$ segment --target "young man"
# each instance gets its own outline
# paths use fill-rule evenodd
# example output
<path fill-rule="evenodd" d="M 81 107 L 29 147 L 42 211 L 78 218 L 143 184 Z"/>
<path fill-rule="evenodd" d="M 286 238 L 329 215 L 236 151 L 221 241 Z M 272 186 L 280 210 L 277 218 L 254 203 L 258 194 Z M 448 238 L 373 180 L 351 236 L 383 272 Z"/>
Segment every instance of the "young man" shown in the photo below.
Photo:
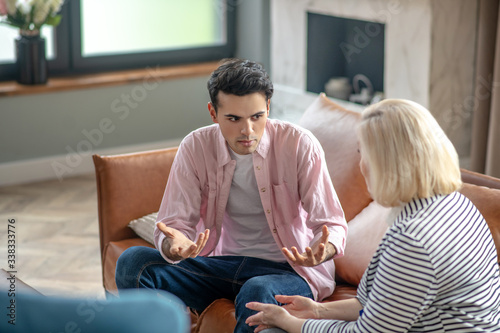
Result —
<path fill-rule="evenodd" d="M 330 179 L 321 146 L 310 132 L 288 123 L 268 118 L 273 87 L 268 75 L 259 64 L 245 60 L 233 59 L 225 62 L 211 74 L 208 85 L 211 100 L 208 109 L 214 124 L 191 132 L 181 143 L 171 170 L 155 229 L 155 243 L 158 250 L 140 247 L 131 248 L 124 252 L 117 263 L 116 281 L 119 288 L 147 288 L 164 289 L 178 296 L 190 307 L 200 312 L 216 299 L 225 298 L 235 301 L 237 324 L 234 332 L 252 332 L 245 322 L 246 318 L 255 313 L 244 306 L 251 301 L 275 303 L 274 295 L 300 295 L 319 300 L 330 295 L 335 287 L 333 258 L 343 255 L 347 227 L 343 212 Z"/>

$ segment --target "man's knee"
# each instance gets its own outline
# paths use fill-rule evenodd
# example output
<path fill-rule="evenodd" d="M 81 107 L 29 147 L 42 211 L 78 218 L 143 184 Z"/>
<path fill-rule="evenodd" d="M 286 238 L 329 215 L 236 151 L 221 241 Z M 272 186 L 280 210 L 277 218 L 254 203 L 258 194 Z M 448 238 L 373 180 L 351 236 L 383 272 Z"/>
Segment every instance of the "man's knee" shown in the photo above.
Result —
<path fill-rule="evenodd" d="M 245 282 L 241 288 L 237 296 L 237 301 L 241 300 L 245 302 L 254 301 L 269 303 L 277 303 L 274 298 L 275 292 L 267 279 L 263 276 L 258 276 L 250 279 Z"/>
<path fill-rule="evenodd" d="M 118 259 L 116 264 L 115 279 L 118 289 L 138 288 L 138 279 L 142 269 L 147 263 L 158 259 L 159 254 L 157 250 L 151 248 L 139 246 L 127 248 Z"/>
<path fill-rule="evenodd" d="M 251 310 L 246 307 L 246 303 L 255 301 L 257 302 L 277 304 L 277 302 L 274 297 L 275 294 L 273 288 L 269 284 L 267 279 L 263 276 L 258 276 L 250 279 L 245 282 L 236 296 L 235 305 L 235 314 L 237 318 L 239 318 L 237 326 L 248 328 L 249 332 L 253 332 L 254 327 L 251 328 L 243 323 L 248 317 L 256 313 L 254 310 Z"/>

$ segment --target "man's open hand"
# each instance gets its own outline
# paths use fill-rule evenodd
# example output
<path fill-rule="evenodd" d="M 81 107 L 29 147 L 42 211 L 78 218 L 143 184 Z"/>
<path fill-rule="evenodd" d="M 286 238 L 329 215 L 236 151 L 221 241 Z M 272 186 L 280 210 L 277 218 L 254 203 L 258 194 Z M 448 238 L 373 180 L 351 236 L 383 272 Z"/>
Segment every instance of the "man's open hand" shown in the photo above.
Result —
<path fill-rule="evenodd" d="M 195 258 L 202 250 L 206 244 L 209 237 L 209 230 L 207 229 L 202 233 L 200 233 L 196 242 L 191 241 L 181 232 L 173 228 L 168 227 L 163 223 L 161 222 L 157 224 L 158 229 L 166 236 L 162 244 L 162 250 L 165 255 L 172 260 L 176 261 L 183 260 L 190 257 Z"/>
<path fill-rule="evenodd" d="M 283 254 L 291 261 L 299 265 L 304 266 L 310 267 L 318 265 L 331 258 L 335 255 L 336 251 L 335 247 L 330 243 L 328 241 L 329 232 L 327 226 L 323 224 L 322 231 L 322 235 L 320 239 L 312 247 L 306 247 L 304 252 L 301 254 L 296 247 L 292 247 L 291 250 L 284 247 L 282 250 Z"/>

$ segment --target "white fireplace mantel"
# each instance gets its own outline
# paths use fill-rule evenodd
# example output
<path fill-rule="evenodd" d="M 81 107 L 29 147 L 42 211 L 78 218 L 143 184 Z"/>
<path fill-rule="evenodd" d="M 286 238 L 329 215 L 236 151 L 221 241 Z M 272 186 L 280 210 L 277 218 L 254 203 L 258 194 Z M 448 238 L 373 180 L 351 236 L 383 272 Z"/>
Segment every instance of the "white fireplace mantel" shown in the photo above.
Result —
<path fill-rule="evenodd" d="M 470 117 L 463 116 L 472 113 L 470 103 L 463 102 L 473 93 L 476 25 L 478 0 L 302 0 L 271 0 L 271 54 L 272 78 L 277 87 L 274 101 L 278 108 L 283 110 L 293 108 L 291 90 L 296 94 L 303 93 L 306 98 L 310 98 L 310 94 L 306 92 L 307 12 L 381 23 L 385 24 L 384 93 L 387 98 L 404 98 L 413 100 L 430 109 L 443 127 L 461 155 L 467 155 L 469 150 Z M 359 47 L 361 51 L 363 46 L 360 42 Z"/>

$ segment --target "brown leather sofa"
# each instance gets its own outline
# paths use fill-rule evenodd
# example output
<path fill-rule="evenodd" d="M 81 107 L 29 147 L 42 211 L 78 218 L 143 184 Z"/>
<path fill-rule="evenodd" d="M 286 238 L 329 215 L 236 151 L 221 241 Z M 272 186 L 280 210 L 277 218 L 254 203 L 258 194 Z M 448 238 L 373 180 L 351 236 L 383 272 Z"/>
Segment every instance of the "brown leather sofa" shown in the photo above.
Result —
<path fill-rule="evenodd" d="M 344 210 L 349 228 L 345 257 L 335 259 L 336 265 L 337 286 L 333 294 L 323 301 L 332 301 L 355 297 L 356 288 L 370 260 L 387 228 L 386 220 L 388 209 L 380 206 L 371 200 L 359 168 L 359 157 L 355 129 L 360 117 L 359 113 L 349 111 L 332 102 L 321 94 L 304 115 L 299 123 L 313 132 L 325 149 L 325 153 L 331 177 Z M 152 245 L 140 238 L 127 226 L 130 221 L 151 213 L 158 211 L 170 170 L 177 148 L 171 148 L 160 150 L 113 156 L 93 156 L 97 180 L 100 241 L 102 260 L 103 284 L 106 291 L 112 294 L 116 294 L 115 273 L 116 261 L 121 253 L 130 246 L 140 245 L 153 247 Z M 462 170 L 464 185 L 461 191 L 477 206 L 487 221 L 494 238 L 498 253 L 500 249 L 500 179 L 468 171 Z M 228 300 L 220 299 L 211 304 L 201 315 L 192 315 L 192 332 L 207 333 L 217 333 L 232 332 L 235 324 L 234 313 L 234 305 Z"/>

